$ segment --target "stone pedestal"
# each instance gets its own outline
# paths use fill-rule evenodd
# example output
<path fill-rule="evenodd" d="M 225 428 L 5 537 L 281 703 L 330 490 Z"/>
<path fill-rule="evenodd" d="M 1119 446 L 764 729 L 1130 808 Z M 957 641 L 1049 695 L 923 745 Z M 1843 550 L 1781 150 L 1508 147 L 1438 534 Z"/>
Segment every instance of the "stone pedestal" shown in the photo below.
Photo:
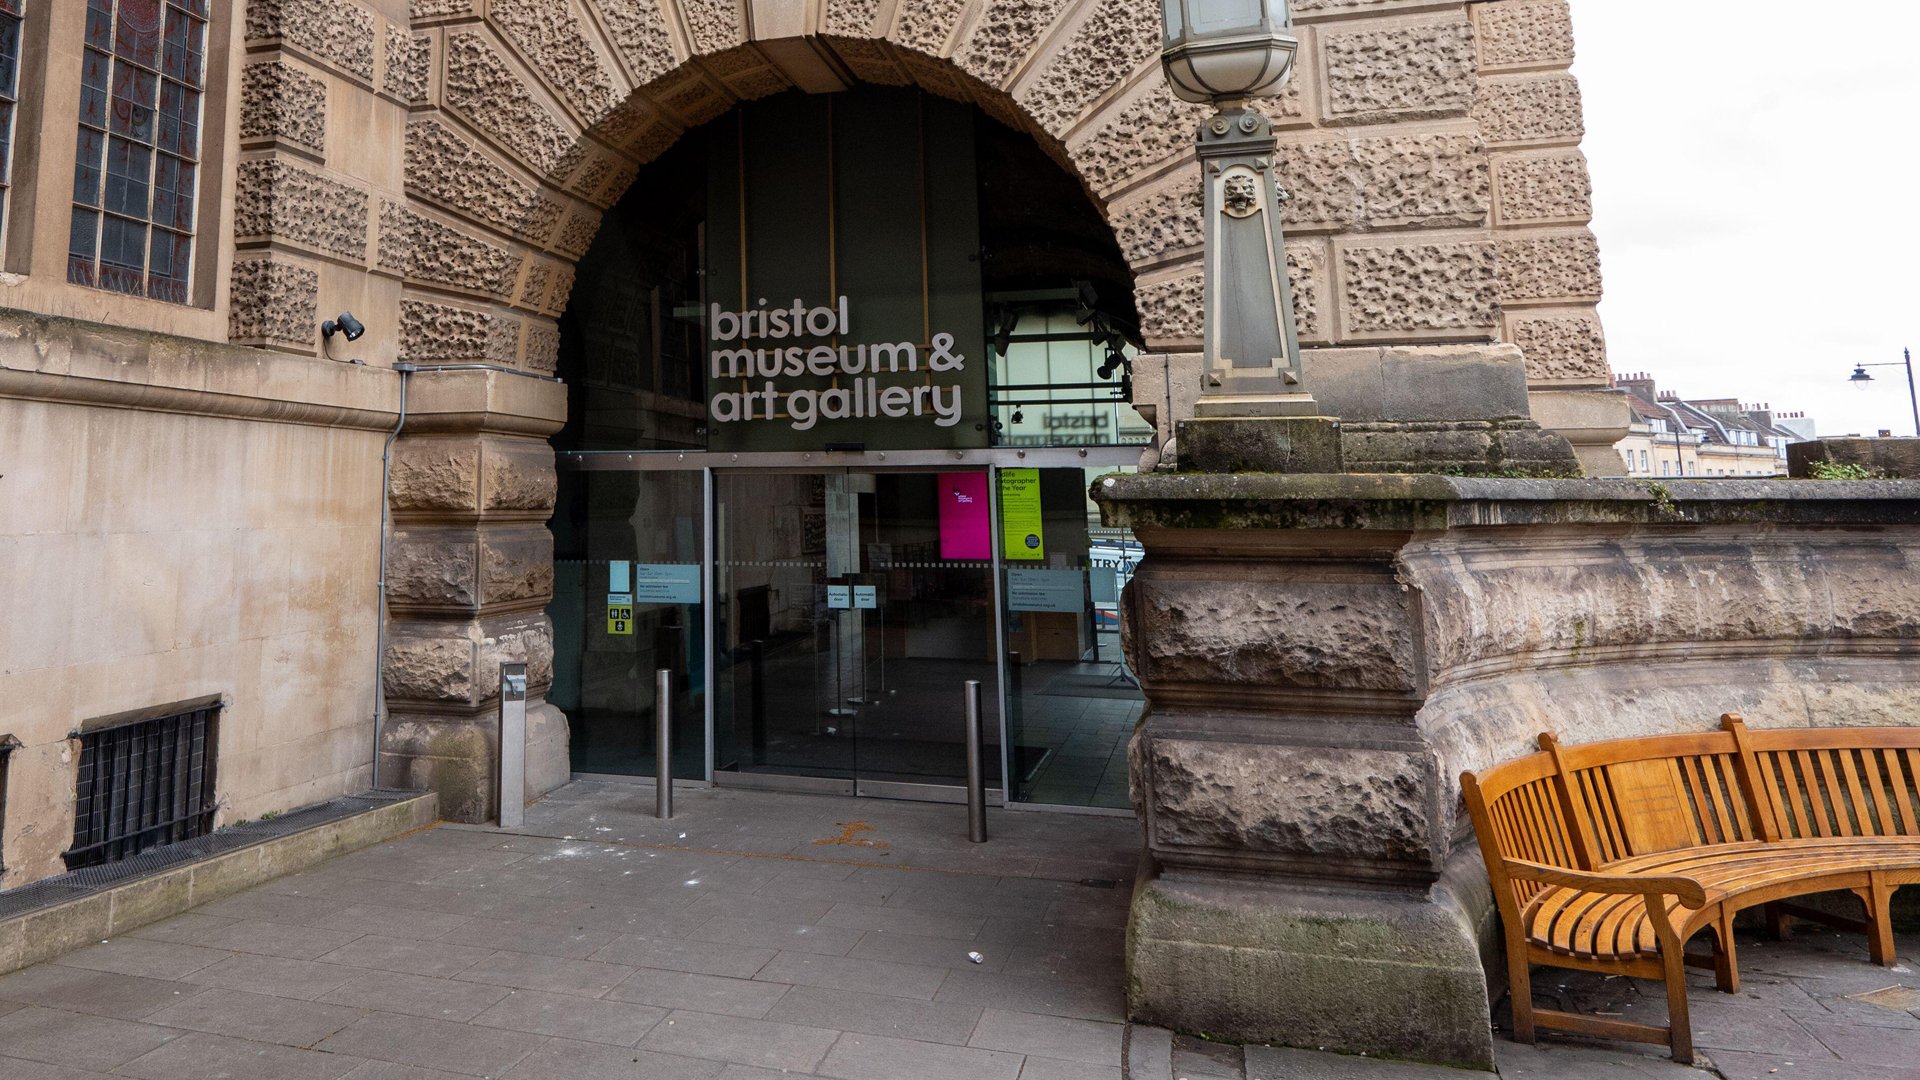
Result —
<path fill-rule="evenodd" d="M 1567 742 L 1713 728 L 1722 712 L 1739 711 L 1758 727 L 1913 723 L 1920 705 L 1920 482 L 1500 480 L 1397 475 L 1153 475 L 1103 477 L 1093 488 L 1107 525 L 1131 527 L 1147 552 L 1123 599 L 1123 642 L 1149 703 L 1130 748 L 1133 796 L 1143 825 L 1144 858 L 1128 934 L 1130 1011 L 1136 1020 L 1224 1038 L 1382 1054 L 1484 1069 L 1491 1064 L 1490 997 L 1501 991 L 1493 908 L 1459 796 L 1458 775 L 1529 752 L 1538 733 L 1553 730 Z"/>
<path fill-rule="evenodd" d="M 465 822 L 487 821 L 497 816 L 500 663 L 527 662 L 529 679 L 525 799 L 530 800 L 567 781 L 570 773 L 566 719 L 541 696 L 552 683 L 553 631 L 544 610 L 553 588 L 552 538 L 545 525 L 553 510 L 557 486 L 552 451 L 544 438 L 560 428 L 566 416 L 566 389 L 552 382 L 496 371 L 444 371 L 411 375 L 407 423 L 394 449 L 391 486 L 393 522 L 388 567 L 389 624 L 383 680 L 387 706 L 378 766 L 380 784 L 437 790 L 444 819 Z"/>

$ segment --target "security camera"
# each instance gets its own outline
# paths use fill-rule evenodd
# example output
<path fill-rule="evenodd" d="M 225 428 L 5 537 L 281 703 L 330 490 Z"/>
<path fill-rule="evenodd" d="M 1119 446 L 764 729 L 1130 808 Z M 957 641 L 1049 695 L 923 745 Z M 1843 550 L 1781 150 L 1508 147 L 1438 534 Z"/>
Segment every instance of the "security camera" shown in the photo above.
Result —
<path fill-rule="evenodd" d="M 321 331 L 324 338 L 329 338 L 337 332 L 342 333 L 349 342 L 355 341 L 365 333 L 365 326 L 349 312 L 342 312 L 336 319 L 322 322 Z"/>

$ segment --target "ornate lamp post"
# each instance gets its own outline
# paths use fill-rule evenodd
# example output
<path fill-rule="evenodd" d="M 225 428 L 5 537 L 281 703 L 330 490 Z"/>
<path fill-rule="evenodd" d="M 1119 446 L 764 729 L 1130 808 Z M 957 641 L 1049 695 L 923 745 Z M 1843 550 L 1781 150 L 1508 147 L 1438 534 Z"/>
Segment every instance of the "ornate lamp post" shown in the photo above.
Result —
<path fill-rule="evenodd" d="M 1175 95 L 1186 101 L 1214 104 L 1216 113 L 1202 124 L 1196 144 L 1203 177 L 1205 228 L 1204 386 L 1195 414 L 1204 417 L 1312 416 L 1318 409 L 1303 384 L 1279 210 L 1285 198 L 1275 183 L 1277 141 L 1268 118 L 1246 106 L 1248 98 L 1277 94 L 1291 74 L 1298 42 L 1292 34 L 1287 0 L 1162 0 L 1164 27 L 1163 65 Z"/>
<path fill-rule="evenodd" d="M 1911 353 L 1909 349 L 1903 351 L 1903 361 L 1897 364 L 1892 362 L 1867 364 L 1857 364 L 1848 382 L 1858 389 L 1867 390 L 1875 380 L 1865 369 L 1869 367 L 1880 367 L 1903 366 L 1906 372 L 1910 393 L 1910 399 L 1916 431 L 1916 435 L 1920 435 L 1920 392 L 1916 392 L 1915 377 L 1911 361 Z"/>

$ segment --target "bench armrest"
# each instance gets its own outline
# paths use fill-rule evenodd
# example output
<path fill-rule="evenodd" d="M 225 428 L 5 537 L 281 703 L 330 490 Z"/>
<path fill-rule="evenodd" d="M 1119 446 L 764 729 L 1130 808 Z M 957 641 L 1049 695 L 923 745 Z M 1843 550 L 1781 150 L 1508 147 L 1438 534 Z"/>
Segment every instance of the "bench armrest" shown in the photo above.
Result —
<path fill-rule="evenodd" d="M 1594 892 L 1610 894 L 1670 895 L 1677 897 L 1682 906 L 1692 909 L 1704 907 L 1707 902 L 1703 886 L 1696 880 L 1683 876 L 1642 876 L 1576 871 L 1513 858 L 1503 859 L 1506 872 L 1513 877 Z"/>

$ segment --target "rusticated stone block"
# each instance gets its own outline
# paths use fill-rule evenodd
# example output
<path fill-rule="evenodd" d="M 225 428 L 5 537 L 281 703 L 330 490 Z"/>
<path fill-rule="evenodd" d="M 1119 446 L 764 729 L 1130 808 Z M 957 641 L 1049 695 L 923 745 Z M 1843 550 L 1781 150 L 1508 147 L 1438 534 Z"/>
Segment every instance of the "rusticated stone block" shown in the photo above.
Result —
<path fill-rule="evenodd" d="M 1316 343 L 1330 340 L 1330 332 L 1323 310 L 1323 302 L 1326 295 L 1326 257 L 1318 242 L 1287 243 L 1286 254 L 1297 337 L 1302 343 Z"/>
<path fill-rule="evenodd" d="M 476 0 L 409 0 L 409 10 L 411 19 L 417 21 L 425 19 L 470 14 L 474 11 Z"/>
<path fill-rule="evenodd" d="M 269 238 L 299 241 L 330 252 L 355 258 L 365 258 L 367 239 L 367 194 L 280 157 L 242 162 L 238 168 L 234 213 L 235 238 Z"/>
<path fill-rule="evenodd" d="M 1112 223 L 1123 257 L 1136 268 L 1149 264 L 1168 254 L 1201 247 L 1204 241 L 1203 200 L 1197 176 L 1185 173 L 1173 183 L 1155 189 L 1145 197 L 1128 203 L 1114 213 Z"/>
<path fill-rule="evenodd" d="M 1058 135 L 1099 98 L 1160 52 L 1161 38 L 1160 4 L 1155 0 L 1105 0 L 1076 28 L 1065 46 L 1056 52 L 1041 73 L 1021 95 L 1021 103 L 1040 126 Z"/>
<path fill-rule="evenodd" d="M 502 230 L 536 239 L 543 238 L 556 221 L 561 205 L 539 198 L 535 190 L 516 179 L 512 174 L 437 120 L 425 118 L 408 122 L 405 147 L 405 178 L 407 189 Z"/>
<path fill-rule="evenodd" d="M 1355 140 L 1352 144 L 1363 217 L 1357 224 L 1368 229 L 1396 226 L 1450 227 L 1484 225 L 1491 203 L 1488 161 L 1481 142 L 1472 136 L 1438 134 Z"/>
<path fill-rule="evenodd" d="M 241 344 L 295 344 L 311 351 L 318 326 L 317 301 L 319 287 L 318 272 L 281 257 L 235 259 L 230 290 L 229 340 Z"/>
<path fill-rule="evenodd" d="M 1152 738 L 1141 740 L 1153 786 L 1152 841 L 1156 849 L 1194 848 L 1303 857 L 1355 857 L 1431 864 L 1436 856 L 1433 831 L 1439 798 L 1435 761 L 1428 753 L 1289 745 L 1284 752 L 1257 752 L 1245 744 Z"/>
<path fill-rule="evenodd" d="M 1096 134 L 1072 147 L 1070 152 L 1080 173 L 1096 192 L 1110 193 L 1131 177 L 1192 147 L 1198 126 L 1208 112 L 1204 107 L 1179 100 L 1161 83 L 1118 112 Z"/>
<path fill-rule="evenodd" d="M 893 86 L 911 85 L 912 80 L 894 60 L 892 54 L 879 42 L 869 39 L 835 36 L 828 41 L 833 50 L 848 67 L 859 81 L 876 85 Z"/>
<path fill-rule="evenodd" d="M 1524 352 L 1529 382 L 1606 379 L 1610 373 L 1601 325 L 1596 313 L 1575 313 L 1514 316 L 1510 323 L 1513 340 Z"/>
<path fill-rule="evenodd" d="M 672 111 L 687 127 L 694 127 L 714 119 L 728 111 L 733 106 L 733 99 L 704 78 L 698 68 L 686 67 L 671 73 L 656 86 L 648 88 L 655 99 L 662 107 Z"/>
<path fill-rule="evenodd" d="M 550 375 L 556 372 L 560 336 L 557 324 L 540 319 L 529 319 L 524 323 L 525 355 L 523 364 L 526 369 L 537 373 Z"/>
<path fill-rule="evenodd" d="M 543 175 L 551 171 L 576 141 L 531 95 L 508 66 L 477 33 L 461 32 L 448 35 L 444 95 L 446 104 Z"/>
<path fill-rule="evenodd" d="M 1475 4 L 1479 63 L 1482 68 L 1570 62 L 1575 58 L 1571 16 L 1567 0 L 1503 0 L 1499 2 Z"/>
<path fill-rule="evenodd" d="M 870 35 L 879 12 L 880 0 L 827 0 L 825 26 L 827 33 L 858 38 Z"/>
<path fill-rule="evenodd" d="M 1511 156 L 1500 159 L 1496 165 L 1499 213 L 1502 223 L 1546 221 L 1571 219 L 1586 220 L 1592 216 L 1592 185 L 1585 157 L 1576 150 L 1544 156 Z"/>
<path fill-rule="evenodd" d="M 611 76 L 566 0 L 492 0 L 489 9 L 490 20 L 521 52 L 540 75 L 591 124 L 608 114 L 618 102 Z"/>
<path fill-rule="evenodd" d="M 656 0 L 597 0 L 597 6 L 617 46 L 640 84 L 648 83 L 669 71 L 676 63 L 670 34 Z"/>
<path fill-rule="evenodd" d="M 432 39 L 425 37 L 418 37 L 411 40 L 406 73 L 406 81 L 400 92 L 404 99 L 413 105 L 427 102 L 432 58 Z"/>
<path fill-rule="evenodd" d="M 385 66 L 382 81 L 382 89 L 387 93 L 403 100 L 410 100 L 410 89 L 412 82 L 411 64 L 413 59 L 412 40 L 406 27 L 389 24 L 385 27 L 384 44 L 384 60 Z"/>
<path fill-rule="evenodd" d="M 399 605 L 465 610 L 481 605 L 478 543 L 472 529 L 394 529 L 389 551 L 387 573 L 389 601 Z"/>
<path fill-rule="evenodd" d="M 1201 339 L 1204 302 L 1204 278 L 1197 269 L 1192 273 L 1152 283 L 1136 285 L 1136 305 L 1141 317 L 1141 331 L 1151 349 L 1156 347 L 1155 342 L 1195 342 Z"/>
<path fill-rule="evenodd" d="M 576 206 L 562 228 L 557 244 L 561 251 L 577 259 L 585 255 L 600 225 L 601 215 L 595 210 L 582 206 Z"/>
<path fill-rule="evenodd" d="M 527 270 L 520 292 L 519 304 L 524 307 L 539 308 L 544 297 L 551 275 L 551 264 L 537 259 L 531 262 Z"/>
<path fill-rule="evenodd" d="M 552 627 L 544 613 L 530 612 L 470 620 L 395 619 L 388 643 L 384 681 L 386 693 L 398 713 L 405 702 L 474 707 L 498 697 L 501 662 L 527 662 L 530 687 L 546 687 L 552 680 Z"/>
<path fill-rule="evenodd" d="M 1552 141 L 1578 141 L 1584 133 L 1582 102 L 1577 80 L 1569 74 L 1483 79 L 1472 112 L 1486 141 L 1491 144 L 1510 144 Z"/>
<path fill-rule="evenodd" d="M 1391 582 L 1351 584 L 1282 578 L 1244 578 L 1229 573 L 1218 577 L 1135 577 L 1130 611 L 1136 624 L 1132 632 L 1141 651 L 1139 675 L 1150 686 L 1189 683 L 1227 689 L 1344 688 L 1406 693 L 1415 689 L 1418 657 L 1408 597 Z"/>
<path fill-rule="evenodd" d="M 1345 287 L 1341 324 L 1350 333 L 1374 333 L 1488 331 L 1496 325 L 1500 311 L 1499 267 L 1493 242 L 1468 242 L 1346 247 L 1341 254 Z"/>
<path fill-rule="evenodd" d="M 577 269 L 571 264 L 556 264 L 555 275 L 555 283 L 547 301 L 547 310 L 556 315 L 564 312 L 576 279 Z"/>
<path fill-rule="evenodd" d="M 963 70 L 990 86 L 1001 87 L 1017 69 L 1061 9 L 1063 0 L 991 0 L 954 56 L 955 63 Z"/>
<path fill-rule="evenodd" d="M 473 511 L 479 506 L 481 444 L 470 438 L 432 438 L 410 437 L 399 442 L 395 449 L 390 481 L 390 497 L 394 511 Z"/>
<path fill-rule="evenodd" d="M 954 30 L 961 12 L 968 6 L 967 0 L 925 0 L 904 7 L 898 15 L 892 38 L 904 47 L 935 56 L 943 54 L 945 45 Z"/>
<path fill-rule="evenodd" d="M 348 0 L 247 0 L 246 7 L 246 37 L 252 42 L 286 41 L 371 85 L 374 78 L 374 48 L 376 21 L 373 13 Z"/>
<path fill-rule="evenodd" d="M 518 253 L 501 248 L 399 205 L 383 200 L 381 218 L 380 263 L 403 274 L 408 278 L 474 291 L 503 300 L 511 298 L 521 258 Z"/>
<path fill-rule="evenodd" d="M 284 59 L 250 64 L 243 68 L 241 99 L 240 135 L 243 140 L 274 139 L 290 142 L 319 153 L 324 153 L 327 98 L 325 82 Z"/>
<path fill-rule="evenodd" d="M 1463 115 L 1475 100 L 1475 63 L 1472 25 L 1463 20 L 1319 35 L 1326 65 L 1326 97 L 1328 114 L 1336 119 L 1363 121 L 1372 117 L 1402 119 L 1412 116 Z"/>
<path fill-rule="evenodd" d="M 738 45 L 744 41 L 739 0 L 680 0 L 679 6 L 693 38 L 694 51 L 699 54 L 715 53 Z"/>
<path fill-rule="evenodd" d="M 481 363 L 514 366 L 518 344 L 519 320 L 486 311 L 404 297 L 401 302 L 400 353 L 402 360 L 416 364 Z"/>
<path fill-rule="evenodd" d="M 1599 299 L 1602 290 L 1598 244 L 1593 235 L 1583 230 L 1577 234 L 1502 238 L 1499 242 L 1501 293 L 1506 300 L 1531 300 L 1561 298 Z"/>
<path fill-rule="evenodd" d="M 487 605 L 529 602 L 543 603 L 552 597 L 554 579 L 553 556 L 553 537 L 543 524 L 520 526 L 495 526 L 480 530 L 480 602 Z"/>

